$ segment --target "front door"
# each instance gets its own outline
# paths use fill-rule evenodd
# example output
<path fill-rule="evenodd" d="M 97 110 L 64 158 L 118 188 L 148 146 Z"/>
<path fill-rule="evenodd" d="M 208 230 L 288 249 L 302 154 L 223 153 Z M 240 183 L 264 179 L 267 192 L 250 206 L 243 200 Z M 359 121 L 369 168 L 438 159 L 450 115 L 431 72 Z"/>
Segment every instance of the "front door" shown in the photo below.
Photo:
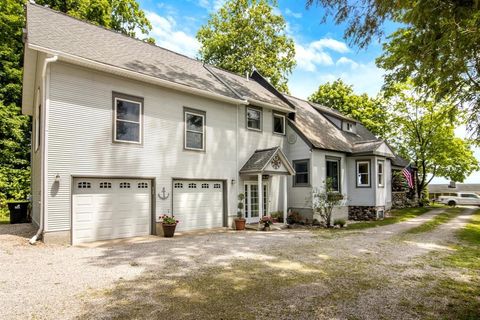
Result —
<path fill-rule="evenodd" d="M 245 182 L 245 217 L 248 223 L 255 223 L 260 220 L 259 211 L 259 201 L 258 182 Z M 263 185 L 263 216 L 267 216 L 268 200 L 267 185 L 265 182 Z"/>

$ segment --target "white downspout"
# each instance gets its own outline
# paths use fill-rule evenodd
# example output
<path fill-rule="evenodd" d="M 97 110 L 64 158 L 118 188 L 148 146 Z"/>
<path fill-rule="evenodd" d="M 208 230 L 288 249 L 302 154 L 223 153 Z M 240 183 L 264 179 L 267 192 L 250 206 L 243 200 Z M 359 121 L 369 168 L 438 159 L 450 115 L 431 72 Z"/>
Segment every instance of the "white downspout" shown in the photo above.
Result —
<path fill-rule="evenodd" d="M 44 220 L 45 214 L 47 210 L 47 200 L 46 191 L 48 188 L 47 170 L 48 134 L 48 115 L 49 99 L 47 99 L 46 94 L 47 90 L 46 89 L 47 84 L 46 81 L 46 73 L 48 64 L 54 62 L 58 60 L 58 55 L 45 59 L 42 71 L 42 94 L 43 108 L 41 108 L 42 113 L 41 118 L 42 125 L 43 130 L 40 132 L 41 136 L 42 155 L 41 156 L 41 188 L 40 223 L 39 228 L 37 232 L 28 242 L 33 245 L 42 234 L 44 229 Z"/>

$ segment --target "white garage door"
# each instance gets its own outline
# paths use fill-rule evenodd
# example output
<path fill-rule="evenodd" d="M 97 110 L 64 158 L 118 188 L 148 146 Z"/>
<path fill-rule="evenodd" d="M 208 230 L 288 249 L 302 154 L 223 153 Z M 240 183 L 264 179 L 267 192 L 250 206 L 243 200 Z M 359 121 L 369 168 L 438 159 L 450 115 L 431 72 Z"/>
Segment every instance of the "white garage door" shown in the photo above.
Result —
<path fill-rule="evenodd" d="M 73 209 L 72 240 L 73 244 L 110 239 L 149 235 L 151 220 L 151 180 L 117 179 L 106 179 L 76 178 L 73 182 Z"/>
<path fill-rule="evenodd" d="M 178 180 L 174 181 L 173 192 L 173 213 L 176 219 L 180 222 L 177 226 L 177 231 L 185 231 L 199 229 L 205 229 L 219 227 L 223 227 L 223 185 L 222 181 L 182 181 Z"/>

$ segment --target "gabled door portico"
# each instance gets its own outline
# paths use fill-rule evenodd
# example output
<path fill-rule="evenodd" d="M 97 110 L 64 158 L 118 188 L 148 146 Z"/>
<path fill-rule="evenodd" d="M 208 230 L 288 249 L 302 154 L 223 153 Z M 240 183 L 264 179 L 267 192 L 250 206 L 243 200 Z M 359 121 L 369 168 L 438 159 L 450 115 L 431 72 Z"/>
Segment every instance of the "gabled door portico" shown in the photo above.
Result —
<path fill-rule="evenodd" d="M 263 217 L 268 215 L 268 206 L 269 192 L 268 183 L 264 180 L 264 176 L 270 177 L 276 175 L 282 176 L 283 206 L 283 210 L 284 222 L 286 222 L 287 214 L 287 177 L 296 173 L 293 168 L 279 147 L 269 148 L 271 149 L 256 150 L 254 153 L 241 169 L 240 174 L 245 180 L 243 192 L 245 193 L 245 200 L 244 213 L 248 223 L 253 223 L 257 222 Z"/>

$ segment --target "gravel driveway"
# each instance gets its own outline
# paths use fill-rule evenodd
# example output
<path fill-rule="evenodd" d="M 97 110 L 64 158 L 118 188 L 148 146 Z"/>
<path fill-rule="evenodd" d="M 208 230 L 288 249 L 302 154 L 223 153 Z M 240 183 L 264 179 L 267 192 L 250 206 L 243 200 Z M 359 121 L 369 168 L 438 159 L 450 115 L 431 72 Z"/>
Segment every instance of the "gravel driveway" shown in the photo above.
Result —
<path fill-rule="evenodd" d="M 0 225 L 0 297 L 3 319 L 135 318 L 170 317 L 179 319 L 232 317 L 230 302 L 225 298 L 227 307 L 212 315 L 209 300 L 229 293 L 237 303 L 253 295 L 250 303 L 240 311 L 239 318 L 351 318 L 374 319 L 382 315 L 392 319 L 413 319 L 417 313 L 396 313 L 395 308 L 401 309 L 403 298 L 415 299 L 414 283 L 401 281 L 433 272 L 422 266 L 422 258 L 433 252 L 448 252 L 455 241 L 454 232 L 465 224 L 472 210 L 467 211 L 431 232 L 415 235 L 404 235 L 405 231 L 430 219 L 443 210 L 437 209 L 409 221 L 377 228 L 339 233 L 295 229 L 272 232 L 221 232 L 186 236 L 169 239 L 152 237 L 130 243 L 109 244 L 99 247 L 70 247 L 39 244 L 31 247 L 26 241 L 34 232 L 29 225 Z M 356 279 L 353 284 L 363 290 L 362 296 L 355 295 L 349 300 L 342 295 L 352 284 L 346 280 Z M 273 305 L 265 314 L 260 311 L 265 303 Z M 198 314 L 192 314 L 184 304 L 197 308 Z M 268 273 L 270 278 L 265 281 L 263 273 Z M 394 273 L 401 276 L 391 279 Z M 206 292 L 205 286 L 211 286 Z"/>

